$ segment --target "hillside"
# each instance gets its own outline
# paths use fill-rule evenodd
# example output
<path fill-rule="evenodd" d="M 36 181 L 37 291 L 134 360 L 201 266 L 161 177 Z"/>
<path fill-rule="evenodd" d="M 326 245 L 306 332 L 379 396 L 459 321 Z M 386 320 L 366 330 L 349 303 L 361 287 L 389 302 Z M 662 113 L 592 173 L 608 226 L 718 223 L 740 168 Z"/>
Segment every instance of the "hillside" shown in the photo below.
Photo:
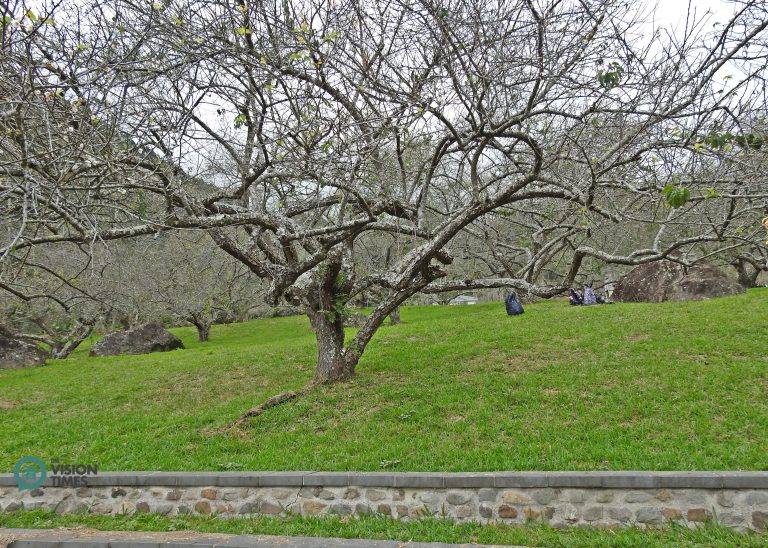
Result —
<path fill-rule="evenodd" d="M 216 431 L 250 407 L 279 392 L 302 387 L 313 376 L 315 340 L 304 317 L 279 318 L 214 327 L 210 343 L 197 343 L 193 329 L 177 329 L 188 350 L 141 356 L 88 358 L 87 345 L 70 358 L 41 368 L 0 373 L 0 469 L 10 472 L 16 459 L 27 455 L 98 464 L 100 470 L 362 470 L 437 471 L 629 469 L 648 470 L 768 469 L 768 290 L 756 289 L 742 296 L 697 303 L 633 304 L 571 308 L 562 300 L 529 305 L 524 316 L 507 318 L 501 303 L 459 307 L 444 306 L 403 308 L 403 325 L 382 327 L 359 365 L 357 378 L 343 385 L 315 388 L 302 398 L 265 412 L 241 432 L 222 434 Z"/>

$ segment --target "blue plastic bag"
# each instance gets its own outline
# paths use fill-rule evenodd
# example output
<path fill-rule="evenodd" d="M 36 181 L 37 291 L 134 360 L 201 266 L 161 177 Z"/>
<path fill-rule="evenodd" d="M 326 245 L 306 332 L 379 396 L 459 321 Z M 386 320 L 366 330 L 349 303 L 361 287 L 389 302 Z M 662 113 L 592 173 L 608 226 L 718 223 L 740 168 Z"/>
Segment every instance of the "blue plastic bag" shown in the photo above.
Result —
<path fill-rule="evenodd" d="M 507 314 L 511 316 L 516 315 L 523 314 L 524 312 L 522 305 L 515 294 L 511 292 L 511 294 L 507 296 L 506 301 L 505 300 Z"/>

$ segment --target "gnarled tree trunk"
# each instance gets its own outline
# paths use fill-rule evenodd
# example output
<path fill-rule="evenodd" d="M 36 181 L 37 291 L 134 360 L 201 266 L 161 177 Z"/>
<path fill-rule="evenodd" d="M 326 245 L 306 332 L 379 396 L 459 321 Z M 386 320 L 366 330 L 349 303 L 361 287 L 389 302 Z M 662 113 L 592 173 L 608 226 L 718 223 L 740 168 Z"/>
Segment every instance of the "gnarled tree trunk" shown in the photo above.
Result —
<path fill-rule="evenodd" d="M 209 339 L 210 332 L 213 322 L 211 318 L 202 317 L 201 315 L 193 314 L 188 317 L 188 321 L 194 325 L 196 329 L 198 334 L 198 338 L 199 342 L 207 342 Z"/>
<path fill-rule="evenodd" d="M 198 333 L 198 338 L 199 342 L 207 342 L 209 339 L 211 324 L 210 322 L 202 322 L 198 323 L 194 323 Z"/>
<path fill-rule="evenodd" d="M 339 314 L 327 311 L 311 310 L 307 312 L 316 335 L 318 358 L 316 372 L 313 383 L 318 383 L 338 381 L 353 375 L 357 359 L 352 364 L 346 359 L 344 349 L 345 339 L 343 321 Z"/>
<path fill-rule="evenodd" d="M 757 286 L 757 279 L 761 271 L 748 261 L 742 258 L 736 258 L 731 264 L 736 270 L 738 274 L 738 281 L 744 288 L 753 288 Z"/>

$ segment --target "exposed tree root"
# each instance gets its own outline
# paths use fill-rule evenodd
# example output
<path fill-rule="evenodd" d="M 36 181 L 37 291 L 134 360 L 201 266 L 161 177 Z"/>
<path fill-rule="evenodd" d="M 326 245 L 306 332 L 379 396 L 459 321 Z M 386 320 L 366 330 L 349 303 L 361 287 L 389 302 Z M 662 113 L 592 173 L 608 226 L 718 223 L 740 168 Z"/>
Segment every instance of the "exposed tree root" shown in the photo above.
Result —
<path fill-rule="evenodd" d="M 244 413 L 236 420 L 217 431 L 211 433 L 224 433 L 236 430 L 245 425 L 250 418 L 259 416 L 269 409 L 293 400 L 318 386 L 331 384 L 349 379 L 352 375 L 348 375 L 340 378 L 330 379 L 324 378 L 318 379 L 314 379 L 303 388 L 297 391 L 289 391 L 271 397 L 259 405 L 250 409 Z"/>
<path fill-rule="evenodd" d="M 249 418 L 261 415 L 266 410 L 296 398 L 306 390 L 303 390 L 298 392 L 289 391 L 269 398 L 264 403 L 252 408 L 244 413 L 235 421 L 229 425 L 229 428 L 234 428 L 239 427 L 245 424 Z"/>

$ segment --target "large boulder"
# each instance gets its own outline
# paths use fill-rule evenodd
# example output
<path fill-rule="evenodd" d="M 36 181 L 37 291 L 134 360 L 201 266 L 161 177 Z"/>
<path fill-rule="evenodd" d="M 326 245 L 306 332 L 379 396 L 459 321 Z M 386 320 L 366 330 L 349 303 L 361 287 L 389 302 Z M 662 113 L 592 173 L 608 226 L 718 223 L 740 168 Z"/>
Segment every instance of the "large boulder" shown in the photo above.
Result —
<path fill-rule="evenodd" d="M 143 324 L 132 329 L 116 332 L 107 335 L 93 345 L 90 351 L 90 356 L 110 356 L 122 354 L 144 354 L 154 352 L 161 352 L 184 348 L 182 341 L 177 337 L 169 332 L 157 321 Z"/>
<path fill-rule="evenodd" d="M 612 298 L 624 302 L 654 302 L 699 300 L 745 293 L 743 286 L 727 277 L 721 270 L 711 264 L 699 263 L 687 269 L 678 263 L 667 260 L 662 260 L 641 265 L 620 278 L 615 286 Z"/>
<path fill-rule="evenodd" d="M 10 338 L 0 335 L 0 369 L 17 369 L 44 365 L 48 354 L 41 348 L 34 344 Z"/>

